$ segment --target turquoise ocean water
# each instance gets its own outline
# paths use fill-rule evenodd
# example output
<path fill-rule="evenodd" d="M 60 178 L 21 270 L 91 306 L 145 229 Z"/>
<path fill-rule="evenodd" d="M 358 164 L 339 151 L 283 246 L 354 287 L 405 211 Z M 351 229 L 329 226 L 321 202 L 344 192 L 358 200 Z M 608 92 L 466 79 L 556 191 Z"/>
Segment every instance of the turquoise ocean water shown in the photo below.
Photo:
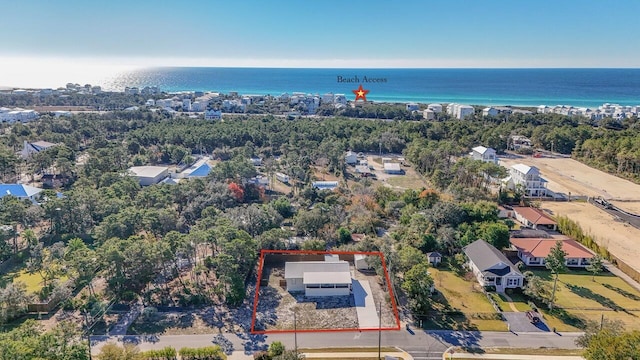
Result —
<path fill-rule="evenodd" d="M 560 104 L 595 107 L 607 102 L 625 105 L 640 105 L 640 69 L 353 69 L 241 68 L 168 67 L 146 69 L 119 74 L 103 84 L 106 88 L 122 89 L 126 86 L 159 86 L 161 90 L 169 92 L 188 91 L 214 91 L 226 93 L 235 91 L 241 94 L 272 95 L 296 92 L 319 94 L 330 92 L 345 94 L 348 99 L 354 100 L 353 91 L 360 84 L 369 91 L 367 100 L 393 102 L 452 102 L 481 105 L 555 105 Z"/>

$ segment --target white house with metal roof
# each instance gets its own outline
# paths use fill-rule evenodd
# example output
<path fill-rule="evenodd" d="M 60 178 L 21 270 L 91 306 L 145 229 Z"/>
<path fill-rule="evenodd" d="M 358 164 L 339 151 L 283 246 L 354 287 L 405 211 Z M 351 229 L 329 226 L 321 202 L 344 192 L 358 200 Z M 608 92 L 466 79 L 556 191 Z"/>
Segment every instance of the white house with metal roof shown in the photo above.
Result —
<path fill-rule="evenodd" d="M 523 188 L 525 197 L 543 197 L 547 196 L 547 180 L 541 177 L 538 167 L 530 166 L 522 164 L 514 164 L 509 170 L 509 176 L 502 181 L 508 189 L 514 189 L 519 185 Z"/>
<path fill-rule="evenodd" d="M 484 162 L 488 162 L 492 163 L 497 164 L 498 162 L 495 149 L 482 146 L 477 146 L 473 148 L 470 154 L 471 158 L 475 160 L 479 160 Z"/>
<path fill-rule="evenodd" d="M 23 149 L 20 154 L 24 158 L 31 156 L 31 155 L 58 145 L 58 144 L 45 141 L 28 142 L 25 140 L 23 145 Z"/>
<path fill-rule="evenodd" d="M 508 288 L 522 288 L 524 284 L 524 276 L 506 257 L 502 252 L 483 240 L 476 240 L 476 241 L 464 247 L 463 250 L 468 259 L 468 265 L 477 279 L 481 286 L 495 286 L 497 292 L 503 292 Z"/>
<path fill-rule="evenodd" d="M 132 176 L 137 178 L 141 186 L 147 186 L 159 183 L 159 182 L 168 177 L 168 167 L 154 166 L 135 166 L 128 169 L 128 174 Z"/>
<path fill-rule="evenodd" d="M 352 281 L 349 263 L 345 261 L 303 261 L 299 262 L 285 262 L 285 278 L 288 292 L 304 292 L 306 296 L 346 296 L 350 295 Z"/>

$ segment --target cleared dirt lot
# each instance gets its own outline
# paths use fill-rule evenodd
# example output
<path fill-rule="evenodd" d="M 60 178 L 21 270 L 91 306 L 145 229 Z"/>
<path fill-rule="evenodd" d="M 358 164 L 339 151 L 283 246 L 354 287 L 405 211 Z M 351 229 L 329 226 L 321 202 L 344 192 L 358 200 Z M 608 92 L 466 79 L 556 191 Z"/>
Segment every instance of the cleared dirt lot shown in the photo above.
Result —
<path fill-rule="evenodd" d="M 631 182 L 595 169 L 569 158 L 553 158 L 549 157 L 535 158 L 528 156 L 521 156 L 517 157 L 500 157 L 500 164 L 508 168 L 512 165 L 520 163 L 531 166 L 539 167 L 542 177 L 549 181 L 548 188 L 553 191 L 568 194 L 569 192 L 573 195 L 584 195 L 592 197 L 600 196 L 606 199 L 610 199 L 631 200 L 640 201 L 640 186 Z M 624 202 L 620 202 L 621 207 L 624 208 Z"/>
<path fill-rule="evenodd" d="M 640 271 L 640 231 L 629 224 L 618 221 L 612 216 L 596 207 L 586 202 L 543 202 L 542 207 L 552 211 L 554 215 L 566 215 L 571 219 L 579 223 L 585 232 L 594 236 L 596 240 L 601 246 L 605 246 L 612 254 L 619 258 L 637 271 Z"/>
<path fill-rule="evenodd" d="M 386 186 L 396 189 L 402 190 L 411 189 L 419 189 L 423 187 L 429 187 L 422 176 L 418 174 L 412 166 L 400 166 L 404 171 L 404 175 L 392 174 L 387 174 L 384 172 L 384 168 L 381 157 L 376 155 L 367 155 L 366 159 L 369 165 L 373 167 L 373 172 L 376 176 L 376 180 Z M 389 155 L 389 157 L 393 159 L 394 162 L 398 162 L 398 155 Z M 387 155 L 383 155 L 383 157 L 387 157 Z"/>

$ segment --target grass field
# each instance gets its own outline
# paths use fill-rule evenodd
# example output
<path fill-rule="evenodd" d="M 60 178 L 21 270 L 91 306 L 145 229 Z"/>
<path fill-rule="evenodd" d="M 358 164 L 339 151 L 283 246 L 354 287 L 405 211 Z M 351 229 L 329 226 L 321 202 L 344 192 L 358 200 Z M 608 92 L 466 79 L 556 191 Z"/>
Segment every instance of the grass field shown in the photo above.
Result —
<path fill-rule="evenodd" d="M 555 327 L 561 331 L 569 330 L 573 331 L 580 328 L 584 320 L 589 320 L 599 322 L 602 316 L 609 320 L 620 320 L 627 329 L 635 329 L 640 330 L 640 293 L 618 277 L 609 274 L 596 276 L 594 282 L 590 273 L 583 271 L 571 271 L 560 275 L 556 295 L 556 305 L 564 310 L 556 319 L 547 315 L 544 316 L 550 327 Z M 553 280 L 552 276 L 548 271 L 534 270 L 535 274 L 546 280 L 552 286 Z"/>
<path fill-rule="evenodd" d="M 411 175 L 407 173 L 406 175 L 397 175 L 393 177 L 389 177 L 386 181 L 389 185 L 400 188 L 409 189 L 419 189 L 427 186 L 420 176 L 414 173 Z"/>
<path fill-rule="evenodd" d="M 36 294 L 43 288 L 43 281 L 41 276 L 38 272 L 31 274 L 27 270 L 23 268 L 21 269 L 14 269 L 5 274 L 0 276 L 0 286 L 4 287 L 7 283 L 14 282 L 12 283 L 20 282 L 24 283 L 26 286 L 27 293 Z M 68 276 L 62 276 L 57 279 L 63 281 L 68 280 Z"/>
<path fill-rule="evenodd" d="M 528 302 L 523 295 L 519 294 L 511 294 L 510 297 L 516 309 L 521 312 L 525 312 L 531 310 L 531 308 L 528 304 Z M 507 302 L 506 298 L 500 294 L 495 294 L 498 295 L 494 297 L 497 303 L 504 312 L 512 311 L 510 307 Z"/>
<path fill-rule="evenodd" d="M 25 270 L 21 270 L 13 280 L 15 282 L 21 282 L 25 283 L 27 287 L 27 291 L 30 293 L 37 293 L 42 289 L 43 285 L 42 278 L 39 273 L 35 273 L 31 274 Z"/>
<path fill-rule="evenodd" d="M 507 324 L 496 317 L 497 313 L 478 285 L 474 278 L 467 280 L 460 277 L 450 270 L 431 268 L 430 270 L 439 294 L 434 295 L 434 303 L 433 310 L 440 314 L 444 311 L 459 311 L 463 315 L 443 315 L 431 316 L 426 323 L 426 328 L 459 329 L 494 331 L 507 331 Z"/>

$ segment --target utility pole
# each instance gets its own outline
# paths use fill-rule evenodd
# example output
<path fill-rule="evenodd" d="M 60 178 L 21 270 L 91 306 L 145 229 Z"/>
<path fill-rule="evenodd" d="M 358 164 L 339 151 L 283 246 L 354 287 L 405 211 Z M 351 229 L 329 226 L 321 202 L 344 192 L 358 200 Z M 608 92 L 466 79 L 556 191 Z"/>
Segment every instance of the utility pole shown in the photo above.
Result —
<path fill-rule="evenodd" d="M 600 329 L 601 332 L 603 328 L 604 318 L 604 313 L 601 313 Z"/>
<path fill-rule="evenodd" d="M 297 336 L 297 323 L 296 314 L 296 310 L 293 311 L 294 315 L 294 345 L 296 357 L 298 355 Z"/>
<path fill-rule="evenodd" d="M 379 309 L 378 313 L 379 319 L 379 327 L 378 346 L 378 359 L 382 358 L 381 357 L 381 311 L 382 301 L 379 301 Z"/>

